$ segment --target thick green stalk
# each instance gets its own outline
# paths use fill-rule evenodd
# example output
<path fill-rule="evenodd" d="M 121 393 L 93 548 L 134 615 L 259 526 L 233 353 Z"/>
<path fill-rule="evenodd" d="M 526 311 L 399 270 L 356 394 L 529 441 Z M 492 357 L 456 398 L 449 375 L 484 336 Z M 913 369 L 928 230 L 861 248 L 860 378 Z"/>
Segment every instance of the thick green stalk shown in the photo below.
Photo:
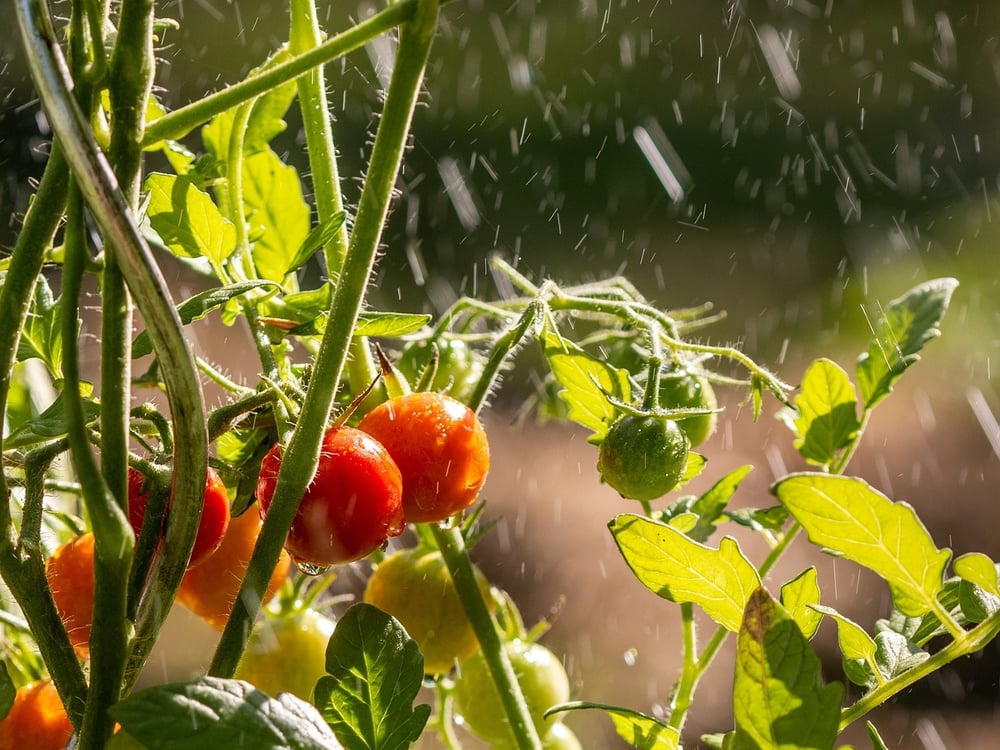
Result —
<path fill-rule="evenodd" d="M 95 534 L 93 624 L 91 636 L 91 672 L 90 689 L 79 738 L 79 747 L 101 749 L 110 735 L 113 725 L 107 709 L 118 700 L 118 692 L 124 670 L 129 634 L 126 627 L 126 588 L 134 541 L 126 513 L 105 483 L 91 445 L 83 407 L 79 366 L 79 301 L 87 260 L 86 231 L 82 196 L 74 183 L 70 189 L 65 236 L 65 260 L 63 268 L 62 318 L 63 348 L 63 396 L 72 461 L 81 487 L 82 497 Z"/>
<path fill-rule="evenodd" d="M 400 0 L 348 30 L 332 37 L 320 45 L 285 62 L 174 111 L 151 123 L 146 130 L 143 143 L 148 146 L 163 140 L 180 138 L 218 114 L 250 100 L 274 88 L 306 74 L 314 67 L 328 63 L 361 47 L 372 39 L 413 18 L 417 10 L 418 0 Z"/>
<path fill-rule="evenodd" d="M 487 605 L 479 588 L 460 530 L 456 527 L 446 528 L 434 523 L 431 528 L 438 547 L 447 565 L 459 597 L 479 642 L 480 648 L 497 690 L 513 735 L 519 750 L 540 750 L 541 743 L 522 692 Z"/>
<path fill-rule="evenodd" d="M 152 575 L 151 587 L 139 611 L 136 637 L 126 681 L 137 674 L 168 611 L 186 567 L 198 528 L 207 462 L 207 441 L 204 404 L 195 362 L 183 334 L 181 323 L 159 270 L 85 118 L 70 94 L 72 85 L 65 75 L 66 66 L 44 0 L 16 0 L 15 6 L 32 76 L 49 120 L 110 251 L 115 254 L 131 292 L 138 305 L 159 360 L 177 433 L 186 437 L 175 444 L 173 510 L 163 546 Z"/>
<path fill-rule="evenodd" d="M 326 91 L 325 73 L 321 65 L 296 80 L 299 101 L 302 114 L 318 221 L 321 225 L 330 221 L 344 209 L 340 180 Z M 319 46 L 321 42 L 315 0 L 291 0 L 289 47 L 292 54 L 297 55 Z M 366 338 L 353 339 L 347 365 L 347 378 L 354 392 L 360 392 L 375 379 L 377 373 Z M 347 221 L 341 223 L 323 249 L 328 276 L 335 285 L 342 271 L 348 246 Z"/>
<path fill-rule="evenodd" d="M 314 367 L 303 409 L 284 454 L 273 499 L 234 608 L 209 670 L 216 676 L 231 676 L 236 668 L 265 589 L 303 495 L 318 462 L 320 442 L 325 431 L 347 355 L 348 348 L 374 264 L 385 219 L 387 215 L 437 22 L 438 0 L 419 0 L 414 19 L 402 27 L 396 63 L 376 137 L 344 269 L 331 303 L 329 321 L 314 362 Z"/>

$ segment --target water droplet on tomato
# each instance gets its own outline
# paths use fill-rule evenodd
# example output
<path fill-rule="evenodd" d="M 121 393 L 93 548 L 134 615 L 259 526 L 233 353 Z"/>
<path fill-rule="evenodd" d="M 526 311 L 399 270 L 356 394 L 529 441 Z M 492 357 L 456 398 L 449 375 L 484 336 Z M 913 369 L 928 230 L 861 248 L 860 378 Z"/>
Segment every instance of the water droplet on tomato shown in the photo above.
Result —
<path fill-rule="evenodd" d="M 308 576 L 317 576 L 326 572 L 330 566 L 326 565 L 319 565 L 296 559 L 294 561 L 299 571 Z"/>

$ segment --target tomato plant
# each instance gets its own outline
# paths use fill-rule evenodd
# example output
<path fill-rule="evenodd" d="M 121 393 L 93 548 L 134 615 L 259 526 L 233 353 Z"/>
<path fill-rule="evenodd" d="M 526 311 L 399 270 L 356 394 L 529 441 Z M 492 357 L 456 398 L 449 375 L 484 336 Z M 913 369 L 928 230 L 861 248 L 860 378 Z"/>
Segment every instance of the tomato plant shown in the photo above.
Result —
<path fill-rule="evenodd" d="M 283 692 L 289 692 L 305 700 L 311 700 L 317 681 L 326 674 L 325 659 L 328 642 L 334 631 L 335 621 L 314 610 L 294 608 L 274 615 L 268 614 L 257 622 L 235 674 L 236 678 L 246 680 L 270 695 L 275 696 Z"/>
<path fill-rule="evenodd" d="M 660 498 L 676 486 L 685 468 L 690 445 L 686 435 L 675 421 L 658 417 L 626 415 L 617 420 L 610 428 L 600 444 L 598 456 L 598 468 L 604 481 L 626 498 L 646 501 Z"/>
<path fill-rule="evenodd" d="M 92 627 L 94 600 L 94 551 L 95 539 L 93 533 L 85 533 L 61 545 L 46 562 L 45 573 L 55 603 L 74 649 L 80 658 L 89 658 L 90 652 L 89 642 Z"/>
<path fill-rule="evenodd" d="M 419 646 L 424 658 L 425 673 L 436 675 L 449 673 L 456 664 L 469 657 L 479 646 L 446 564 L 438 550 L 419 546 L 395 552 L 379 562 L 368 580 L 364 593 L 364 600 L 395 617 Z M 483 596 L 489 601 L 489 583 L 476 567 L 475 574 Z"/>
<path fill-rule="evenodd" d="M 544 718 L 543 714 L 552 706 L 566 702 L 570 694 L 569 680 L 562 664 L 554 653 L 540 644 L 517 639 L 505 643 L 504 648 L 516 676 L 533 721 L 542 736 L 551 732 L 558 719 Z M 490 677 L 486 662 L 481 653 L 476 653 L 460 665 L 455 681 L 454 697 L 456 709 L 470 729 L 480 738 L 493 742 L 512 742 L 511 729 L 506 719 L 496 687 Z"/>
<path fill-rule="evenodd" d="M 715 410 L 718 405 L 713 386 L 706 377 L 681 366 L 666 369 L 661 373 L 659 383 L 659 403 L 661 407 L 669 409 L 698 409 Z M 688 438 L 691 448 L 698 447 L 715 432 L 717 420 L 717 414 L 715 412 L 676 419 L 678 425 Z"/>
<path fill-rule="evenodd" d="M 232 519 L 219 547 L 199 565 L 186 570 L 176 599 L 218 631 L 223 629 L 232 610 L 262 526 L 261 520 L 255 509 L 251 509 Z M 274 597 L 288 575 L 291 563 L 287 554 L 283 554 L 273 571 L 263 597 L 265 603 Z"/>
<path fill-rule="evenodd" d="M 398 466 L 402 477 L 402 501 L 407 522 L 439 522 L 468 507 L 477 499 L 485 481 L 489 466 L 489 445 L 484 427 L 474 412 L 466 405 L 444 394 L 432 392 L 417 392 L 394 398 L 375 407 L 362 418 L 359 427 L 383 444 Z"/>
<path fill-rule="evenodd" d="M 402 480 L 400 471 L 387 449 L 366 432 L 346 426 L 338 426 L 326 430 L 321 446 L 320 462 L 300 504 L 284 546 L 297 562 L 318 566 L 346 563 L 366 556 L 403 531 Z M 266 515 L 273 497 L 282 460 L 282 448 L 277 443 L 262 460 L 257 486 L 257 495 L 262 516 Z"/>
<path fill-rule="evenodd" d="M 395 363 L 401 374 L 413 385 L 419 385 L 418 390 L 443 392 L 459 401 L 466 402 L 483 373 L 483 364 L 478 354 L 461 339 L 438 339 L 433 341 L 420 340 L 407 343 Z M 431 375 L 428 370 L 433 365 L 433 372 L 426 383 L 421 382 L 425 375 Z"/>
<path fill-rule="evenodd" d="M 230 501 L 225 485 L 215 470 L 209 466 L 206 477 L 204 498 L 199 525 L 189 563 L 189 568 L 198 565 L 214 552 L 221 543 L 230 520 Z M 130 468 L 128 474 L 129 506 L 129 519 L 136 536 L 141 532 L 149 501 L 148 479 L 138 469 Z M 168 507 L 164 522 L 170 516 Z"/>
<path fill-rule="evenodd" d="M 73 728 L 57 690 L 49 679 L 27 684 L 17 689 L 13 702 L 5 718 L 0 719 L 0 750 L 64 750 L 73 733 Z"/>

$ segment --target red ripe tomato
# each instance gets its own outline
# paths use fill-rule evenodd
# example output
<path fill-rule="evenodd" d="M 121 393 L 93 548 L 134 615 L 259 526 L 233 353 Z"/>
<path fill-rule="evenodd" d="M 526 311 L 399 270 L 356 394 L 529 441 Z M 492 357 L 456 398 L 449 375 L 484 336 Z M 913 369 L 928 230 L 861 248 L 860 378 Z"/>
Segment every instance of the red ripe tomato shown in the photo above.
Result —
<path fill-rule="evenodd" d="M 392 399 L 377 406 L 361 420 L 359 427 L 384 445 L 399 467 L 403 480 L 403 506 L 407 522 L 439 522 L 470 506 L 477 498 L 486 478 L 490 461 L 488 441 L 482 423 L 469 407 L 450 397 L 436 392 L 417 392 Z"/>
<path fill-rule="evenodd" d="M 93 533 L 85 533 L 67 542 L 57 549 L 51 557 L 46 560 L 45 573 L 55 604 L 78 657 L 82 659 L 89 659 L 89 640 L 92 628 L 94 591 L 94 551 L 95 539 Z"/>
<path fill-rule="evenodd" d="M 209 467 L 207 472 L 202 514 L 199 527 L 188 566 L 193 567 L 201 563 L 219 547 L 226 532 L 230 519 L 230 509 L 229 498 L 224 484 L 215 470 Z M 140 532 L 148 504 L 149 496 L 146 476 L 130 466 L 128 473 L 128 500 L 129 520 L 137 537 Z"/>
<path fill-rule="evenodd" d="M 66 747 L 73 733 L 73 728 L 56 689 L 51 681 L 45 680 L 24 685 L 16 691 L 14 701 L 6 717 L 0 720 L 0 750 L 61 750 Z"/>
<path fill-rule="evenodd" d="M 353 561 L 363 558 L 386 542 L 389 537 L 400 535 L 405 525 L 401 501 L 402 481 L 399 468 L 384 447 L 367 433 L 347 426 L 338 426 L 327 430 L 322 440 L 320 458 L 316 472 L 304 495 L 286 540 L 285 547 L 297 562 L 315 566 L 325 566 Z M 256 490 L 262 516 L 266 513 L 273 498 L 282 457 L 281 446 L 276 444 L 265 456 L 262 462 Z"/>
<path fill-rule="evenodd" d="M 200 617 L 216 630 L 223 630 L 234 605 L 262 525 L 259 515 L 251 509 L 232 519 L 220 546 L 200 565 L 188 569 L 183 578 L 177 597 L 178 601 Z M 263 605 L 271 600 L 287 577 L 290 567 L 289 557 L 283 550 L 264 595 Z"/>

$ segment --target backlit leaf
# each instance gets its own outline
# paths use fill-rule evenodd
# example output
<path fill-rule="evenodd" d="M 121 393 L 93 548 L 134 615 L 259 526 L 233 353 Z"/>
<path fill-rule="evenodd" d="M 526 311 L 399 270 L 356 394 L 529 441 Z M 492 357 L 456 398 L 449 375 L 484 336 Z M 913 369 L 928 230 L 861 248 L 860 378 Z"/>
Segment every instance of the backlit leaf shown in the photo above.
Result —
<path fill-rule="evenodd" d="M 218 267 L 234 251 L 236 239 L 235 228 L 223 215 L 207 193 L 199 189 L 189 178 L 160 173 L 152 173 L 146 178 L 145 189 L 149 196 L 147 215 L 150 224 L 170 250 L 179 257 L 205 257 Z"/>
<path fill-rule="evenodd" d="M 819 359 L 812 363 L 805 373 L 799 396 L 795 400 L 797 415 L 795 422 L 796 434 L 795 447 L 806 460 L 817 465 L 826 466 L 836 457 L 837 453 L 853 443 L 861 426 L 856 412 L 856 398 L 854 389 L 846 372 L 831 360 Z"/>
<path fill-rule="evenodd" d="M 822 620 L 822 616 L 814 606 L 820 603 L 820 591 L 817 580 L 817 571 L 813 566 L 804 571 L 795 578 L 782 586 L 780 592 L 780 602 L 797 624 L 805 637 L 811 640 Z"/>
<path fill-rule="evenodd" d="M 610 717 L 618 734 L 632 747 L 643 748 L 647 750 L 680 750 L 679 730 L 667 726 L 653 717 L 631 709 L 603 704 L 580 701 L 559 706 L 559 711 L 598 710 L 604 712 Z"/>

